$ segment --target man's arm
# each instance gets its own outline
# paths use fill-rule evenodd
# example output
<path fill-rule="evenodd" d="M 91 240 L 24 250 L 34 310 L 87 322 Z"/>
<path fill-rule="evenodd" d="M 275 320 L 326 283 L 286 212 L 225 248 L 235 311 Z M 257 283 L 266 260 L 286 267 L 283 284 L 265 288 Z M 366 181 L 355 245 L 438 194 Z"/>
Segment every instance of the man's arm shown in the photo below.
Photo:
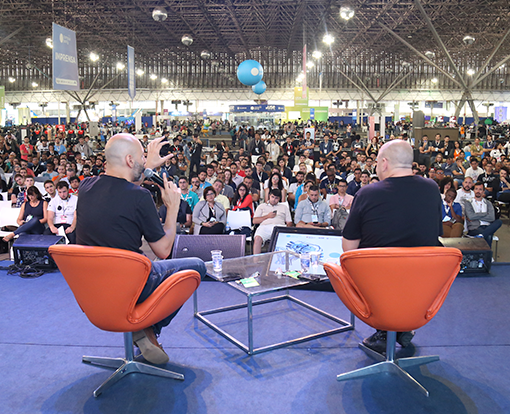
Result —
<path fill-rule="evenodd" d="M 54 212 L 50 210 L 48 210 L 48 215 L 47 213 L 48 219 L 48 226 L 51 231 L 53 234 L 57 234 L 58 233 L 58 229 L 54 226 Z"/>
<path fill-rule="evenodd" d="M 68 227 L 65 231 L 66 234 L 72 233 L 75 230 L 76 226 L 77 214 L 76 209 L 73 216 L 73 221 L 70 227 Z"/>
<path fill-rule="evenodd" d="M 161 259 L 164 259 L 168 257 L 171 251 L 175 239 L 177 218 L 180 202 L 180 194 L 177 189 L 177 186 L 172 182 L 168 182 L 166 175 L 163 174 L 164 188 L 161 188 L 161 195 L 163 202 L 167 208 L 167 213 L 164 226 L 163 227 L 165 234 L 162 238 L 155 242 L 150 242 L 149 245 L 154 253 Z"/>
<path fill-rule="evenodd" d="M 342 247 L 344 252 L 356 249 L 358 248 L 360 243 L 360 239 L 354 240 L 350 240 L 343 237 L 342 242 Z"/>

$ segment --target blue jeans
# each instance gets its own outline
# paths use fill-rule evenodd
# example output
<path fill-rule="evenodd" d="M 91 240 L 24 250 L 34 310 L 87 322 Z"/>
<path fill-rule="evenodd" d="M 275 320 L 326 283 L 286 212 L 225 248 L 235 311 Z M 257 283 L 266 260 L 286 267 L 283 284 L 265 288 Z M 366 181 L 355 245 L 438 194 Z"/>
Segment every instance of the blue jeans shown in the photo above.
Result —
<path fill-rule="evenodd" d="M 137 302 L 140 303 L 146 300 L 157 288 L 165 280 L 170 277 L 175 273 L 181 270 L 194 270 L 198 272 L 203 280 L 206 274 L 206 268 L 204 263 L 201 259 L 193 257 L 188 258 L 172 259 L 152 262 L 152 268 L 145 286 Z M 162 328 L 168 325 L 180 310 L 180 308 L 153 326 L 154 331 L 156 335 L 160 334 Z"/>
<path fill-rule="evenodd" d="M 483 225 L 478 227 L 477 229 L 469 230 L 468 234 L 473 236 L 481 234 L 488 244 L 490 249 L 492 249 L 492 241 L 494 233 L 501 227 L 502 223 L 501 219 L 498 219 L 488 225 Z"/>
<path fill-rule="evenodd" d="M 33 217 L 33 218 L 19 227 L 14 231 L 14 234 L 18 235 L 27 234 L 43 234 L 45 228 L 44 224 L 40 223 L 40 219 L 35 217 Z"/>

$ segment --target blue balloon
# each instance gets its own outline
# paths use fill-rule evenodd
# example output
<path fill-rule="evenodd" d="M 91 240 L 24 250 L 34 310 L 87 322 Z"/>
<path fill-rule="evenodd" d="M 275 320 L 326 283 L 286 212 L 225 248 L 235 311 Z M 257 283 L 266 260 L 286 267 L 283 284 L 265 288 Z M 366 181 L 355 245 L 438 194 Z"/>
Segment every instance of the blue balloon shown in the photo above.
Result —
<path fill-rule="evenodd" d="M 253 92 L 259 95 L 263 94 L 266 90 L 267 87 L 264 81 L 261 81 L 254 85 L 252 87 Z"/>
<path fill-rule="evenodd" d="M 237 76 L 239 81 L 243 84 L 249 86 L 255 85 L 260 82 L 263 76 L 263 70 L 262 65 L 258 62 L 254 60 L 247 60 L 238 65 L 237 72 Z"/>

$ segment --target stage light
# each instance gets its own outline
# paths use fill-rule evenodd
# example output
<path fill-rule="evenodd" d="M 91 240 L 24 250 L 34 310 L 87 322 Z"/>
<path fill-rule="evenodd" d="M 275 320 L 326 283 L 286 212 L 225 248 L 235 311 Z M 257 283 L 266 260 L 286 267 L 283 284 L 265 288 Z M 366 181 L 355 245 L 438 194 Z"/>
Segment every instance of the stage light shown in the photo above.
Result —
<path fill-rule="evenodd" d="M 187 34 L 182 36 L 181 41 L 185 46 L 189 46 L 193 43 L 193 39 L 189 34 L 188 36 Z"/>
<path fill-rule="evenodd" d="M 432 78 L 431 81 L 433 84 L 437 84 L 438 83 L 438 79 L 436 78 Z"/>
<path fill-rule="evenodd" d="M 468 76 L 473 76 L 475 74 L 475 70 L 471 69 L 468 69 L 466 73 L 467 73 Z"/>
<path fill-rule="evenodd" d="M 116 67 L 119 70 L 123 70 L 125 67 L 125 65 L 121 62 L 117 62 Z"/>
<path fill-rule="evenodd" d="M 9 77 L 8 80 L 10 83 L 13 83 L 17 80 L 15 78 L 11 77 Z"/>
<path fill-rule="evenodd" d="M 168 79 L 164 78 L 162 78 L 161 81 L 163 84 L 167 84 L 168 83 Z"/>
<path fill-rule="evenodd" d="M 347 6 L 342 6 L 340 9 L 340 17 L 345 20 L 349 20 L 353 17 L 355 13 L 353 9 L 351 7 Z"/>
<path fill-rule="evenodd" d="M 33 86 L 31 87 L 35 87 L 34 88 L 39 86 L 38 83 L 34 82 L 33 81 L 31 85 Z"/>
<path fill-rule="evenodd" d="M 53 46 L 53 43 L 52 38 L 46 38 L 46 41 L 45 42 L 47 47 L 51 48 L 52 50 Z"/>
<path fill-rule="evenodd" d="M 94 62 L 95 62 L 100 59 L 99 58 L 99 57 L 95 52 L 91 52 L 89 56 L 90 60 Z"/>
<path fill-rule="evenodd" d="M 152 13 L 152 16 L 155 21 L 163 21 L 167 19 L 168 15 L 166 10 L 164 7 L 158 6 L 159 7 L 155 7 Z"/>
<path fill-rule="evenodd" d="M 314 67 L 315 65 L 312 61 L 308 61 L 306 64 L 307 68 L 309 68 L 309 69 Z"/>
<path fill-rule="evenodd" d="M 429 58 L 430 59 L 436 58 L 435 57 L 435 53 L 431 51 L 426 51 L 425 54 L 425 56 Z"/>
<path fill-rule="evenodd" d="M 151 80 L 156 80 L 157 79 L 157 75 L 153 74 L 151 74 L 150 77 Z"/>
<path fill-rule="evenodd" d="M 334 43 L 335 39 L 332 35 L 329 34 L 325 34 L 323 38 L 323 42 L 328 45 L 332 45 L 330 44 Z"/>
<path fill-rule="evenodd" d="M 315 59 L 320 59 L 322 56 L 322 52 L 318 51 L 320 50 L 316 50 L 312 53 L 312 57 Z"/>
<path fill-rule="evenodd" d="M 144 70 L 140 69 L 137 69 L 136 72 L 137 75 L 140 76 L 141 76 L 145 73 Z"/>
<path fill-rule="evenodd" d="M 474 43 L 475 42 L 475 38 L 473 36 L 467 35 L 463 38 L 463 42 L 468 45 L 470 45 Z"/>

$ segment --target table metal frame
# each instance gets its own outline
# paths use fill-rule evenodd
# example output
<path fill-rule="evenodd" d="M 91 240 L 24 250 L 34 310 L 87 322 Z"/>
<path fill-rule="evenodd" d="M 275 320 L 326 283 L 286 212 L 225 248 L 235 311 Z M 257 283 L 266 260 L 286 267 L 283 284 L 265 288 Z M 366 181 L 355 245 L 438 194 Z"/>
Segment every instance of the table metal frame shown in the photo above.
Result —
<path fill-rule="evenodd" d="M 355 329 L 355 318 L 351 312 L 350 323 L 315 307 L 301 300 L 294 297 L 289 294 L 289 287 L 282 287 L 281 289 L 247 295 L 247 303 L 223 307 L 199 312 L 198 309 L 198 300 L 196 290 L 193 296 L 194 306 L 194 316 L 210 328 L 241 349 L 249 355 L 253 355 L 272 350 L 285 347 L 342 332 Z M 311 311 L 342 325 L 340 328 L 336 328 L 282 342 L 253 349 L 253 343 L 254 334 L 253 329 L 253 307 L 259 305 L 279 301 L 282 300 L 289 300 Z M 243 308 L 247 308 L 248 336 L 248 345 L 245 344 L 209 320 L 205 316 Z M 286 290 L 284 295 L 253 301 L 254 297 L 279 291 Z"/>

